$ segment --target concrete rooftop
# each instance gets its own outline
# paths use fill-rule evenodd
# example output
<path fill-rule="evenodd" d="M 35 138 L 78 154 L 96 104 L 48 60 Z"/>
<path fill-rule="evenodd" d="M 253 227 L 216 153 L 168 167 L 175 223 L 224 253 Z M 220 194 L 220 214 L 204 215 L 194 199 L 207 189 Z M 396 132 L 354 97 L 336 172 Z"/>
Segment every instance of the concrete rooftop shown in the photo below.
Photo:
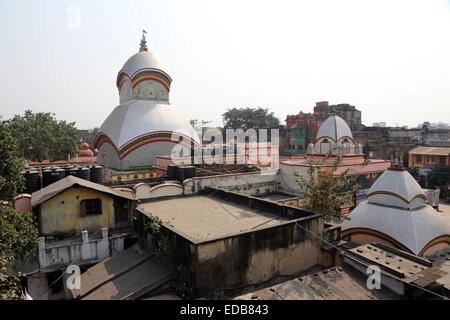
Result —
<path fill-rule="evenodd" d="M 230 201 L 226 201 L 214 196 L 198 195 L 200 196 L 179 197 L 148 202 L 138 205 L 137 209 L 146 215 L 156 216 L 161 219 L 164 226 L 168 227 L 177 233 L 194 242 L 201 242 L 245 232 L 269 227 L 289 221 L 289 219 L 281 217 L 275 214 L 254 209 Z"/>

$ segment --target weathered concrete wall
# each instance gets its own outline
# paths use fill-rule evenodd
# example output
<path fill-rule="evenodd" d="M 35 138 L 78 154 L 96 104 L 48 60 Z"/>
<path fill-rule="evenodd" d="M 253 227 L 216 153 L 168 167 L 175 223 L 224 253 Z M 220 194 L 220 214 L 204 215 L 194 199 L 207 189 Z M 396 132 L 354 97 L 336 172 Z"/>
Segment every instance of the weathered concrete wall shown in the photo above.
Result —
<path fill-rule="evenodd" d="M 102 238 L 89 239 L 87 232 L 83 231 L 81 239 L 71 239 L 50 243 L 46 243 L 44 237 L 39 238 L 39 267 L 41 272 L 49 272 L 63 269 L 71 264 L 80 265 L 97 263 L 124 250 L 124 241 L 125 235 L 108 237 L 108 231 L 105 227 L 102 231 Z"/>
<path fill-rule="evenodd" d="M 300 196 L 303 194 L 302 190 L 299 185 L 297 181 L 298 177 L 295 175 L 297 174 L 306 178 L 308 176 L 307 172 L 308 168 L 307 166 L 301 166 L 289 165 L 281 163 L 280 166 L 280 190 L 283 192 L 291 195 Z"/>
<path fill-rule="evenodd" d="M 198 243 L 194 243 L 170 230 L 166 229 L 168 240 L 171 244 L 170 253 L 177 265 L 182 267 L 180 273 L 191 290 L 189 294 L 191 298 L 201 297 L 220 287 L 233 287 L 238 285 L 256 283 L 267 280 L 280 275 L 294 275 L 322 263 L 322 256 L 321 249 L 322 241 L 296 225 L 295 220 L 273 227 L 239 234 L 215 240 Z M 297 219 L 297 221 L 302 227 L 315 233 L 321 235 L 323 231 L 323 218 L 320 214 L 309 217 Z"/>
<path fill-rule="evenodd" d="M 306 270 L 316 265 L 320 265 L 322 260 L 320 240 L 300 228 L 293 221 L 286 224 L 215 241 L 197 245 L 197 251 L 196 260 L 191 266 L 194 276 L 195 286 L 197 290 L 196 294 L 200 296 L 206 294 L 219 287 L 232 287 L 246 283 L 256 283 L 268 280 L 275 276 L 286 275 L 293 275 Z M 322 218 L 318 219 L 307 219 L 297 222 L 314 233 L 322 234 L 323 228 Z"/>
<path fill-rule="evenodd" d="M 113 207 L 114 197 L 88 188 L 78 187 L 80 188 L 71 188 L 41 204 L 40 209 L 39 227 L 41 235 L 48 235 L 73 232 L 79 234 L 82 230 L 97 231 L 103 227 L 110 228 L 114 228 L 114 205 Z M 82 200 L 95 198 L 101 199 L 102 205 L 102 213 L 97 215 L 88 215 L 82 218 L 81 213 L 80 204 Z"/>
<path fill-rule="evenodd" d="M 259 172 L 243 173 L 224 175 L 201 177 L 196 177 L 191 179 L 187 179 L 183 182 L 184 190 L 184 194 L 188 195 L 197 193 L 208 187 L 221 188 L 221 189 L 230 190 L 249 195 L 256 195 L 274 192 L 278 191 L 279 187 L 279 177 L 276 170 L 274 171 L 261 173 Z"/>

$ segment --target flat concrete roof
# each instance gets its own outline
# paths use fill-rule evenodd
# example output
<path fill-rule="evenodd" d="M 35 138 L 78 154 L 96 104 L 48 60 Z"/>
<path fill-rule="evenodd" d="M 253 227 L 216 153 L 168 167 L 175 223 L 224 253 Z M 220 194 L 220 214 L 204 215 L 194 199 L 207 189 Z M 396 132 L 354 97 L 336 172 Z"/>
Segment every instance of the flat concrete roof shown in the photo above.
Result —
<path fill-rule="evenodd" d="M 201 242 L 229 236 L 236 234 L 270 227 L 284 223 L 291 220 L 272 213 L 250 208 L 231 201 L 226 201 L 214 196 L 196 195 L 197 196 L 181 197 L 151 201 L 138 205 L 137 210 L 148 216 L 150 215 L 155 216 L 161 219 L 163 225 L 171 229 L 175 232 L 194 242 Z"/>

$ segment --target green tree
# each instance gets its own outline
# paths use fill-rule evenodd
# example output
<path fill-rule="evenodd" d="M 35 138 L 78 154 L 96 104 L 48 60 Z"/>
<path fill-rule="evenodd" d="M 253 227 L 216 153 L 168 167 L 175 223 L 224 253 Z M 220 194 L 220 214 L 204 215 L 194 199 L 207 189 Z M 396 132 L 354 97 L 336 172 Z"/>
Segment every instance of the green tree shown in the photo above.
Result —
<path fill-rule="evenodd" d="M 17 212 L 7 205 L 2 202 L 0 204 L 0 299 L 17 299 L 21 297 L 21 276 L 13 276 L 11 268 L 16 258 L 19 257 L 26 261 L 33 252 L 37 242 L 38 232 L 32 214 Z M 4 121 L 0 125 L 0 201 L 11 201 L 23 185 L 23 179 L 20 173 L 23 165 L 17 143 L 13 138 L 7 125 Z"/>
<path fill-rule="evenodd" d="M 12 267 L 15 261 L 19 256 L 24 262 L 32 258 L 37 244 L 38 232 L 32 214 L 17 212 L 8 206 L 0 205 L 0 300 L 4 300 L 21 299 L 22 295 L 22 290 L 21 282 L 23 277 L 20 273 L 15 276 Z"/>
<path fill-rule="evenodd" d="M 353 194 L 359 189 L 354 177 L 348 175 L 349 169 L 345 170 L 339 174 L 335 174 L 342 160 L 342 156 L 337 156 L 333 163 L 331 170 L 321 170 L 324 165 L 329 162 L 332 150 L 320 161 L 311 160 L 305 177 L 296 173 L 298 183 L 305 193 L 304 206 L 309 210 L 322 213 L 329 219 L 336 215 L 341 218 L 341 208 L 347 206 L 351 203 Z"/>
<path fill-rule="evenodd" d="M 270 110 L 259 107 L 257 108 L 244 108 L 236 109 L 238 108 L 227 109 L 225 113 L 222 114 L 224 129 L 238 129 L 240 128 L 246 130 L 251 128 L 255 129 L 276 127 L 280 125 L 279 119 L 275 116 L 273 112 L 268 112 Z"/>
<path fill-rule="evenodd" d="M 23 186 L 24 186 L 21 171 L 23 167 L 23 161 L 21 157 L 17 142 L 12 136 L 10 131 L 6 123 L 3 120 L 0 124 L 0 200 L 4 200 L 8 201 L 12 200 L 15 195 L 22 190 Z"/>
<path fill-rule="evenodd" d="M 428 186 L 431 188 L 438 188 L 442 191 L 441 192 L 440 196 L 445 198 L 447 196 L 448 188 L 448 187 L 450 183 L 450 169 L 446 167 L 438 167 L 433 169 L 427 174 Z"/>
<path fill-rule="evenodd" d="M 68 123 L 65 121 L 59 121 L 54 118 L 54 114 L 40 112 L 35 114 L 30 110 L 26 110 L 24 116 L 16 115 L 8 121 L 9 127 L 13 136 L 18 140 L 19 146 L 24 158 L 34 161 L 41 161 L 45 159 L 51 161 L 67 159 L 68 155 L 76 155 L 79 143 L 78 133 L 75 127 L 75 122 Z"/>

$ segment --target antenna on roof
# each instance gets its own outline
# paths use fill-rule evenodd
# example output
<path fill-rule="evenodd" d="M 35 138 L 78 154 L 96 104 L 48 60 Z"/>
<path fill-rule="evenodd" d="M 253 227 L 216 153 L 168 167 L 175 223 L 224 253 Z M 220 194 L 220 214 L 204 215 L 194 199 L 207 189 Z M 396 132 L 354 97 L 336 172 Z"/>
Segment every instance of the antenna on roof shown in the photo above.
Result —
<path fill-rule="evenodd" d="M 146 32 L 147 34 L 146 30 L 143 29 L 142 32 L 142 36 L 140 44 L 140 51 L 138 52 L 144 51 L 148 51 L 147 46 L 147 44 L 145 36 Z"/>

